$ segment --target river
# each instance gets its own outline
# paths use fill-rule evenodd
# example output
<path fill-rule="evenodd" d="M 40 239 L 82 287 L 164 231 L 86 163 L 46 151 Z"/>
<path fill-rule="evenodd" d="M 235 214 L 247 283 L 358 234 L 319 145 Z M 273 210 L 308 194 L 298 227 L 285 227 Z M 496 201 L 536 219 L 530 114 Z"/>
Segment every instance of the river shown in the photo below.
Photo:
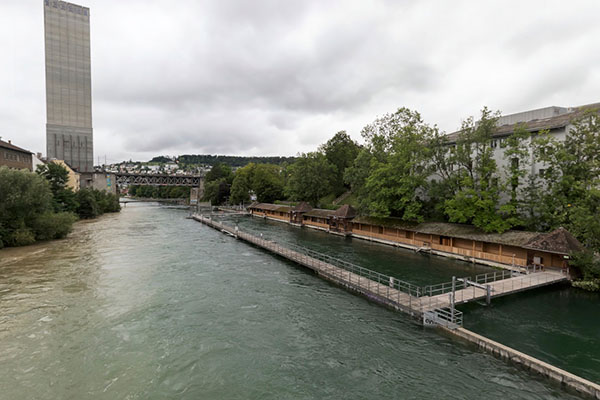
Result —
<path fill-rule="evenodd" d="M 118 214 L 106 215 L 96 220 L 78 223 L 69 238 L 22 248 L 0 250 L 0 399 L 286 399 L 356 399 L 489 398 L 557 399 L 576 398 L 550 382 L 421 327 L 402 314 L 392 312 L 318 278 L 310 272 L 186 218 L 186 210 L 149 203 L 130 203 Z M 452 268 L 474 268 L 468 264 Z"/>

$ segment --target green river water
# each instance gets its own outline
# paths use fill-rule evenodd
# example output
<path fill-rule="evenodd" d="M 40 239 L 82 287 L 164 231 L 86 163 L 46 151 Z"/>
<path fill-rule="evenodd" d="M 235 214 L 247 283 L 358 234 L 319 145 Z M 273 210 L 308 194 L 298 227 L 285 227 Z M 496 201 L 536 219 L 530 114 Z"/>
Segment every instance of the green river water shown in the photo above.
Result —
<path fill-rule="evenodd" d="M 549 399 L 578 398 L 547 381 L 416 324 L 403 314 L 392 312 L 322 280 L 308 271 L 186 218 L 187 211 L 151 203 L 128 204 L 121 213 L 78 224 L 68 239 L 0 252 L 0 399 L 422 399 L 452 398 L 475 399 Z M 463 276 L 486 270 L 471 264 L 402 252 L 397 249 L 258 220 L 240 219 L 239 226 L 346 258 L 370 268 L 396 272 L 396 276 L 422 284 L 445 280 L 454 273 Z M 531 311 L 529 293 L 515 299 L 496 300 L 491 308 L 475 307 L 466 311 L 466 326 L 477 331 L 499 331 L 499 336 L 531 335 L 534 329 L 521 325 L 535 316 L 538 326 L 568 334 L 573 341 L 588 342 L 590 357 L 572 361 L 582 370 L 598 374 L 598 367 L 597 320 L 590 322 L 589 330 L 578 330 L 579 318 L 571 317 L 568 330 L 552 318 L 567 314 L 545 315 L 548 308 Z M 574 313 L 592 312 L 598 297 L 579 298 L 560 289 L 540 292 L 546 303 L 566 296 L 571 300 L 558 302 L 560 307 L 591 305 Z M 564 362 L 559 343 L 540 343 L 538 348 Z"/>

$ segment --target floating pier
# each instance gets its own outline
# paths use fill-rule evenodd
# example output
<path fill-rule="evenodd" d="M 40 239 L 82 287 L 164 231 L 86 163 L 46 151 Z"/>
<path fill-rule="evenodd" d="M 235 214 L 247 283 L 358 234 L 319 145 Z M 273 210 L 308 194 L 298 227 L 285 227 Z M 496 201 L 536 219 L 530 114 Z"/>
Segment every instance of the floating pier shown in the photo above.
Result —
<path fill-rule="evenodd" d="M 544 271 L 521 274 L 514 271 L 502 271 L 470 277 L 455 279 L 451 282 L 421 287 L 397 279 L 308 249 L 289 245 L 283 246 L 275 242 L 241 231 L 236 227 L 232 227 L 195 213 L 192 218 L 235 238 L 245 241 L 315 271 L 320 276 L 379 303 L 421 319 L 424 325 L 439 326 L 452 335 L 475 344 L 484 351 L 516 364 L 556 382 L 568 389 L 596 399 L 600 399 L 600 385 L 582 378 L 504 345 L 462 328 L 462 313 L 452 306 L 482 299 L 489 301 L 493 298 L 553 284 L 567 280 L 567 277 L 558 272 Z"/>
<path fill-rule="evenodd" d="M 384 305 L 406 313 L 422 321 L 424 325 L 439 325 L 454 329 L 462 326 L 462 313 L 454 308 L 454 305 L 484 299 L 489 302 L 492 298 L 565 281 L 567 277 L 558 272 L 539 272 L 523 274 L 512 271 L 500 271 L 471 277 L 459 278 L 457 281 L 422 287 L 406 282 L 312 250 L 290 245 L 281 245 L 276 242 L 241 231 L 236 227 L 229 226 L 205 216 L 194 214 L 193 219 L 242 240 L 278 255 L 312 270 L 322 277 Z"/>

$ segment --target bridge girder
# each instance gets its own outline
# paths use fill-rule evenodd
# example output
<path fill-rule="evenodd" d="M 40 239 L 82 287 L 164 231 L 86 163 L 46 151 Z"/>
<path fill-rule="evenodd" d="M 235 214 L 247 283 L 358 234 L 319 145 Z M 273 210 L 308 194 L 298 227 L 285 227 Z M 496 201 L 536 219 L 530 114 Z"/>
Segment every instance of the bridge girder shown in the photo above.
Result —
<path fill-rule="evenodd" d="M 121 173 L 116 173 L 117 184 L 123 186 L 137 185 L 160 186 L 178 186 L 201 187 L 203 186 L 203 181 L 204 177 L 200 175 L 195 176 L 189 175 L 165 175 L 143 174 Z"/>

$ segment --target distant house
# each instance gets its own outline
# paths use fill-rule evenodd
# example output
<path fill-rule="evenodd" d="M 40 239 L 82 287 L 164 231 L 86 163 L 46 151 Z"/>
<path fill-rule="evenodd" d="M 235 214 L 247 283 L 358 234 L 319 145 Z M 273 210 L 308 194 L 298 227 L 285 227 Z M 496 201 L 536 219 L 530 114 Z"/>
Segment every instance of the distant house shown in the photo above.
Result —
<path fill-rule="evenodd" d="M 68 172 L 68 180 L 66 186 L 70 188 L 76 192 L 80 190 L 81 186 L 81 176 L 78 172 L 73 169 L 63 160 L 52 159 L 52 160 L 48 161 L 60 165 L 65 168 Z"/>
<path fill-rule="evenodd" d="M 10 140 L 7 142 L 0 140 L 0 166 L 6 166 L 10 168 L 19 169 L 26 169 L 32 172 L 33 168 L 32 159 L 32 154 L 31 152 L 16 146 L 12 144 Z"/>
<path fill-rule="evenodd" d="M 32 170 L 35 171 L 39 165 L 44 165 L 45 163 L 44 158 L 43 160 L 42 154 L 38 152 L 37 154 L 32 154 Z"/>

